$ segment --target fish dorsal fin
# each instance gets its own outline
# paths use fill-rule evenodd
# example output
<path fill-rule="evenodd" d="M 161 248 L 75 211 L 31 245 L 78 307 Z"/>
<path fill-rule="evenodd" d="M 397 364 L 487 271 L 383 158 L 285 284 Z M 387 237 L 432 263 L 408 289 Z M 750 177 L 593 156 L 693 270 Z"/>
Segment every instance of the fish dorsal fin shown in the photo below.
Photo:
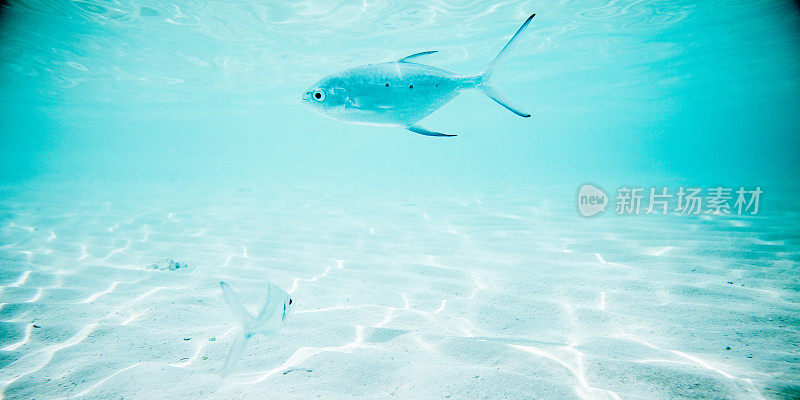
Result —
<path fill-rule="evenodd" d="M 415 53 L 411 55 L 402 58 L 396 61 L 399 62 L 406 62 L 410 59 L 426 55 L 437 53 L 439 51 L 425 51 L 423 52 Z"/>

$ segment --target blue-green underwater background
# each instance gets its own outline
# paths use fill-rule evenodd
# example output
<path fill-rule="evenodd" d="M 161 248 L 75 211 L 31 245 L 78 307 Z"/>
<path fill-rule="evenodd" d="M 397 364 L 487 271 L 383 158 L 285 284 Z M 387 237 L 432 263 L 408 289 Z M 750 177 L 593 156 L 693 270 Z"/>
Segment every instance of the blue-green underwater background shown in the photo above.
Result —
<path fill-rule="evenodd" d="M 393 398 L 408 399 L 796 399 L 800 398 L 800 184 L 800 7 L 796 1 L 440 1 L 0 0 L 0 399 L 309 399 Z M 344 124 L 315 113 L 300 102 L 301 94 L 322 77 L 360 64 L 385 62 L 423 51 L 440 51 L 419 60 L 463 75 L 480 72 L 532 12 L 534 20 L 492 80 L 533 118 L 518 118 L 477 91 L 463 94 L 421 122 L 427 129 L 459 135 L 451 138 L 425 137 L 402 129 Z M 679 213 L 673 197 L 667 215 L 616 215 L 614 203 L 618 188 L 643 188 L 642 214 L 646 213 L 649 188 L 718 187 L 732 188 L 731 208 L 739 187 L 762 190 L 758 214 Z M 253 336 L 230 377 L 218 374 L 240 329 L 221 294 L 220 281 L 227 282 L 250 310 L 257 310 L 267 281 L 292 294 L 294 304 L 277 337 Z M 586 183 L 604 190 L 610 202 L 603 214 L 580 216 L 576 193 Z"/>
<path fill-rule="evenodd" d="M 725 180 L 737 185 L 791 178 L 798 162 L 800 103 L 800 11 L 791 1 L 703 2 L 423 2 L 186 2 L 11 2 L 2 9 L 2 114 L 2 176 L 9 182 L 46 179 L 171 180 L 257 180 L 268 178 L 355 185 L 391 180 L 402 182 L 456 182 L 467 187 L 497 180 L 520 186 L 547 180 L 572 184 L 608 178 L 620 184 L 652 177 L 682 178 L 695 184 Z M 527 120 L 513 116 L 477 92 L 464 94 L 424 121 L 427 127 L 460 135 L 450 140 L 414 136 L 405 131 L 342 124 L 315 114 L 298 102 L 301 95 L 318 78 L 355 65 L 388 61 L 423 50 L 440 50 L 424 61 L 466 75 L 482 70 L 531 11 L 539 15 L 494 81 L 534 117 Z"/>

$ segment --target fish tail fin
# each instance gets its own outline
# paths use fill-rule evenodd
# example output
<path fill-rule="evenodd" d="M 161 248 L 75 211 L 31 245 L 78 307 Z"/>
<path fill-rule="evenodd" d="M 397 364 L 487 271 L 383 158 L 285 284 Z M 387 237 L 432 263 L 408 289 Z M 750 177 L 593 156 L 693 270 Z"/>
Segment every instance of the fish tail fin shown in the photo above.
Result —
<path fill-rule="evenodd" d="M 501 90 L 495 87 L 485 84 L 478 87 L 485 94 L 494 101 L 505 108 L 519 116 L 526 118 L 531 117 L 531 114 L 523 111 L 519 108 L 515 106 Z"/>
<path fill-rule="evenodd" d="M 239 360 L 248 341 L 251 336 L 240 330 L 235 339 L 231 350 L 229 354 L 221 371 L 221 375 L 224 377 L 230 374 Z"/>
<path fill-rule="evenodd" d="M 497 65 L 499 64 L 515 45 L 518 39 L 528 26 L 536 14 L 530 15 L 505 46 L 489 64 L 484 69 L 479 75 L 483 78 L 483 81 L 488 81 Z"/>
<path fill-rule="evenodd" d="M 505 46 L 477 77 L 474 77 L 473 84 L 495 102 L 512 112 L 522 117 L 527 118 L 531 116 L 531 114 L 520 110 L 518 107 L 514 106 L 505 94 L 499 89 L 492 86 L 488 83 L 496 67 L 504 58 L 515 45 L 518 39 L 528 26 L 536 14 L 532 14 L 522 25 Z"/>
<path fill-rule="evenodd" d="M 226 301 L 235 319 L 239 326 L 239 331 L 234 341 L 233 346 L 221 372 L 221 376 L 226 376 L 232 371 L 239 359 L 249 339 L 255 332 L 250 331 L 250 327 L 254 326 L 255 317 L 246 309 L 230 286 L 224 282 L 220 282 L 221 287 Z"/>

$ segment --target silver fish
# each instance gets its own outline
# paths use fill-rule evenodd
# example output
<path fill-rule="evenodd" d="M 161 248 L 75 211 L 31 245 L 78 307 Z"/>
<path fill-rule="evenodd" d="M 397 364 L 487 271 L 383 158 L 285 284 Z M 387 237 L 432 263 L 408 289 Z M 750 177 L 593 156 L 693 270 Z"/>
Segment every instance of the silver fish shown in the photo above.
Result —
<path fill-rule="evenodd" d="M 529 114 L 512 105 L 502 92 L 488 83 L 494 69 L 515 44 L 518 39 L 536 14 L 532 14 L 523 24 L 500 52 L 483 71 L 473 76 L 463 76 L 438 68 L 413 62 L 416 58 L 438 52 L 430 51 L 416 53 L 393 62 L 370 64 L 349 69 L 337 74 L 326 77 L 319 81 L 303 95 L 302 101 L 321 114 L 343 122 L 380 126 L 403 127 L 412 132 L 429 136 L 455 136 L 425 129 L 416 123 L 441 107 L 464 91 L 474 89 L 480 90 L 497 103 L 519 116 L 527 118 Z"/>
<path fill-rule="evenodd" d="M 279 332 L 282 322 L 286 319 L 293 301 L 289 294 L 274 284 L 268 282 L 266 300 L 257 316 L 250 313 L 240 301 L 229 285 L 224 282 L 220 282 L 225 299 L 233 314 L 240 328 L 230 353 L 221 372 L 223 376 L 228 375 L 232 370 L 239 359 L 249 339 L 256 334 L 263 334 L 269 337 L 275 337 Z"/>

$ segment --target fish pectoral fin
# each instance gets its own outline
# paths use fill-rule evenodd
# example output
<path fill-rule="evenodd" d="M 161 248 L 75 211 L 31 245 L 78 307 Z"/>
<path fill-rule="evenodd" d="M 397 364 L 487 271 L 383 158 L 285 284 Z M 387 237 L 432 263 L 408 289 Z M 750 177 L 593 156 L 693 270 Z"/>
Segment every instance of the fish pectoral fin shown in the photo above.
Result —
<path fill-rule="evenodd" d="M 360 105 L 357 100 L 351 97 L 347 97 L 345 100 L 345 106 L 351 108 L 359 108 Z"/>
<path fill-rule="evenodd" d="M 444 137 L 452 137 L 457 135 L 450 134 L 446 134 L 438 132 L 430 131 L 426 129 L 416 125 L 410 125 L 405 128 L 410 131 L 418 134 L 427 136 Z"/>
<path fill-rule="evenodd" d="M 409 60 L 410 59 L 426 55 L 437 53 L 439 51 L 425 51 L 423 52 L 415 53 L 411 55 L 402 58 L 397 61 L 398 62 L 405 62 Z"/>

